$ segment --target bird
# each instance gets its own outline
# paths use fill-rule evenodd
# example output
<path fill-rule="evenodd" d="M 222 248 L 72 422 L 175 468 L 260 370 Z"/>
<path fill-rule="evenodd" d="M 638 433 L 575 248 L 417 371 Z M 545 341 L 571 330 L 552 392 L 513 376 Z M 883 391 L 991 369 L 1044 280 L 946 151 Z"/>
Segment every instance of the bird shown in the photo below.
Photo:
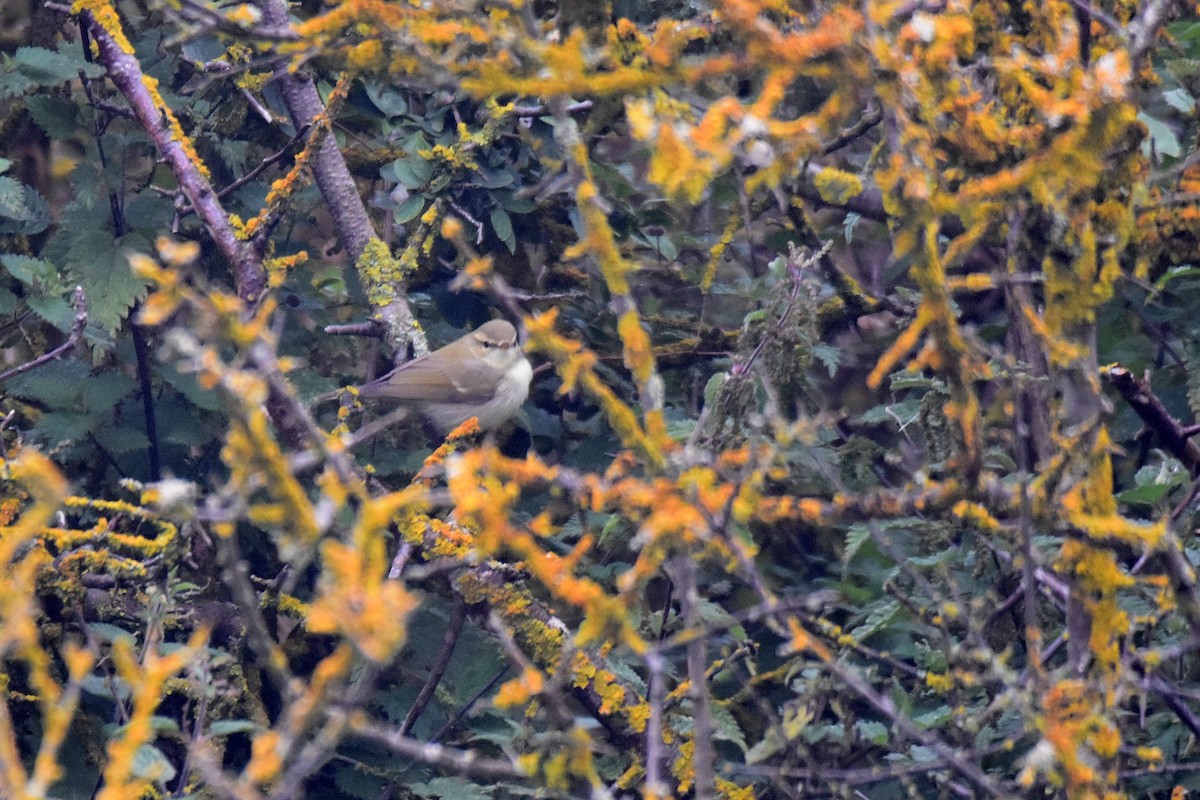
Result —
<path fill-rule="evenodd" d="M 527 398 L 532 377 L 532 368 L 518 342 L 516 328 L 506 320 L 496 319 L 485 323 L 475 330 L 435 351 L 402 364 L 377 379 L 358 388 L 359 395 L 368 398 L 386 398 L 399 401 L 419 412 L 439 435 L 444 436 L 473 416 L 482 430 L 495 430 L 514 416 Z"/>

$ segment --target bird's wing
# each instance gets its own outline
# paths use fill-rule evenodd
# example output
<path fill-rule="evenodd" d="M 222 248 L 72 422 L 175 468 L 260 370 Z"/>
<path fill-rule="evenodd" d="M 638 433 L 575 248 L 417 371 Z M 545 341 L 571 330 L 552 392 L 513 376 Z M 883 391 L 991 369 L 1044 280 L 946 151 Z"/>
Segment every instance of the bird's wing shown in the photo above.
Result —
<path fill-rule="evenodd" d="M 472 365 L 460 365 L 456 375 L 451 375 L 427 356 L 422 356 L 399 366 L 393 370 L 359 389 L 361 395 L 369 397 L 388 397 L 400 400 L 474 403 L 485 402 L 493 397 L 500 378 L 499 370 L 485 363 L 478 362 Z M 493 387 L 486 391 L 470 391 L 470 387 Z"/>

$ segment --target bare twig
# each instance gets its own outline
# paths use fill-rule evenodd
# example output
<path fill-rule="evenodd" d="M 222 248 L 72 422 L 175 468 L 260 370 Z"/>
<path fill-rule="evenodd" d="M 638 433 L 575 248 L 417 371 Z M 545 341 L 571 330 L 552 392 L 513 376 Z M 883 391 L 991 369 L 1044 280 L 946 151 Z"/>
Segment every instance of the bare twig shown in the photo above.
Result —
<path fill-rule="evenodd" d="M 505 665 L 498 671 L 457 711 L 452 715 L 430 739 L 430 743 L 437 743 L 461 720 L 467 715 L 476 704 L 494 688 L 508 671 L 509 666 Z"/>
<path fill-rule="evenodd" d="M 706 672 L 708 661 L 706 638 L 697 635 L 686 643 L 686 663 L 693 709 L 693 721 L 692 738 L 693 746 L 694 796 L 699 800 L 710 800 L 716 797 L 716 779 L 713 767 L 716 757 L 712 741 L 713 723 Z M 701 625 L 699 607 L 700 597 L 697 585 L 695 564 L 690 556 L 681 556 L 675 562 L 674 578 L 679 587 L 683 618 L 687 629 L 699 629 Z"/>
<path fill-rule="evenodd" d="M 0 374 L 0 382 L 4 381 L 54 360 L 60 359 L 65 356 L 78 345 L 81 340 L 88 321 L 88 311 L 85 293 L 81 286 L 76 286 L 74 293 L 73 305 L 75 309 L 75 315 L 71 331 L 66 341 L 52 350 L 33 360 L 20 365 Z"/>
<path fill-rule="evenodd" d="M 84 11 L 81 16 L 96 44 L 100 61 L 107 69 L 109 77 L 125 97 L 138 121 L 171 169 L 182 191 L 188 198 L 217 247 L 231 265 L 237 285 L 239 296 L 249 303 L 261 301 L 266 285 L 266 272 L 253 248 L 238 238 L 210 183 L 192 159 L 184 142 L 177 140 L 173 115 L 169 108 L 161 104 L 151 92 L 137 57 L 131 53 L 126 53 L 103 26 L 97 22 L 90 12 Z"/>
<path fill-rule="evenodd" d="M 311 130 L 311 125 L 306 124 L 277 152 L 265 158 L 253 169 L 245 175 L 220 190 L 218 196 L 223 199 L 242 186 L 253 180 L 270 166 L 283 158 L 297 144 L 306 138 Z"/>
<path fill-rule="evenodd" d="M 1166 21 L 1167 15 L 1174 5 L 1181 5 L 1178 0 L 1150 0 L 1128 27 L 1130 60 L 1136 70 L 1139 63 L 1153 45 L 1159 30 Z"/>
<path fill-rule="evenodd" d="M 664 748 L 662 738 L 666 659 L 656 648 L 648 653 L 645 658 L 648 671 L 649 718 L 646 729 L 646 743 L 645 760 L 647 796 L 668 797 L 670 791 L 663 774 L 664 760 Z"/>
<path fill-rule="evenodd" d="M 376 338 L 382 337 L 383 331 L 379 324 L 373 321 L 368 322 L 328 325 L 323 329 L 326 334 L 333 335 L 345 335 L 375 337 Z"/>
<path fill-rule="evenodd" d="M 881 110 L 877 107 L 870 107 L 858 120 L 854 125 L 841 132 L 834 138 L 823 146 L 822 151 L 826 155 L 844 147 L 862 136 L 881 122 L 883 117 Z"/>
<path fill-rule="evenodd" d="M 544 115 L 551 112 L 546 105 L 540 104 L 534 104 L 530 105 L 514 105 L 512 109 L 513 114 L 520 118 L 528 118 Z M 592 100 L 585 100 L 565 105 L 565 110 L 569 113 L 577 113 L 581 111 L 588 110 L 594 106 Z"/>
<path fill-rule="evenodd" d="M 383 746 L 400 756 L 459 775 L 492 780 L 514 781 L 524 783 L 529 777 L 508 761 L 483 757 L 472 751 L 459 750 L 405 736 L 396 729 L 389 728 L 359 716 L 351 716 L 349 734 Z"/>
<path fill-rule="evenodd" d="M 1174 418 L 1151 389 L 1147 382 L 1139 380 L 1125 368 L 1114 366 L 1103 369 L 1102 373 L 1147 426 L 1157 435 L 1165 449 L 1182 462 L 1194 476 L 1200 473 L 1200 446 L 1190 440 L 1187 429 Z"/>
<path fill-rule="evenodd" d="M 431 699 L 444 674 L 459 638 L 466 615 L 467 605 L 460 595 L 456 595 L 453 609 L 448 628 L 427 680 L 422 687 L 400 726 L 399 736 L 407 735 Z"/>
<path fill-rule="evenodd" d="M 324 136 L 312 157 L 313 176 L 333 219 L 341 242 L 356 263 L 370 243 L 378 238 L 354 180 L 334 136 Z M 311 78 L 282 64 L 275 70 L 275 80 L 282 93 L 294 126 L 298 129 L 325 114 L 326 109 Z M 390 302 L 373 310 L 387 329 L 387 338 L 394 350 L 402 350 L 411 341 L 419 352 L 424 352 L 426 346 L 423 333 L 416 324 L 403 287 L 394 286 Z M 289 9 L 285 0 L 258 0 L 265 24 L 274 29 L 286 29 L 289 25 Z"/>
<path fill-rule="evenodd" d="M 478 245 L 482 244 L 484 236 L 484 225 L 468 211 L 455 201 L 451 200 L 449 203 L 450 207 L 460 216 L 470 223 L 476 230 L 475 244 Z"/>

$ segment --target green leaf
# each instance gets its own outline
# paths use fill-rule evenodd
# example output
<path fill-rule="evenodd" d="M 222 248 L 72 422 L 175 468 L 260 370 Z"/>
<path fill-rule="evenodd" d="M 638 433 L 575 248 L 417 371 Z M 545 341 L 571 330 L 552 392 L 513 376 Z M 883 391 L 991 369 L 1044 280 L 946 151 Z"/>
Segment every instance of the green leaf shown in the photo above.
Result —
<path fill-rule="evenodd" d="M 60 140 L 68 138 L 78 130 L 80 124 L 78 106 L 66 98 L 45 95 L 26 98 L 25 104 L 33 121 L 47 133 L 51 138 Z"/>
<path fill-rule="evenodd" d="M 889 732 L 887 727 L 878 721 L 864 720 L 857 720 L 854 726 L 857 733 L 861 740 L 868 743 L 880 746 L 886 745 L 889 740 Z"/>
<path fill-rule="evenodd" d="M 94 696 L 112 700 L 119 700 L 123 702 L 130 696 L 128 684 L 117 676 L 104 676 L 92 673 L 86 676 L 80 681 L 80 686 L 84 692 Z"/>
<path fill-rule="evenodd" d="M 437 797 L 446 800 L 491 800 L 493 795 L 489 789 L 458 777 L 439 777 L 423 783 L 409 784 L 406 788 L 421 797 Z"/>
<path fill-rule="evenodd" d="M 1137 117 L 1147 128 L 1148 136 L 1142 143 L 1143 154 L 1150 158 L 1152 152 L 1160 157 L 1164 156 L 1175 158 L 1181 156 L 1182 150 L 1178 134 L 1166 123 L 1144 112 L 1140 112 Z"/>
<path fill-rule="evenodd" d="M 65 296 L 42 295 L 25 298 L 26 306 L 42 319 L 63 332 L 70 330 L 73 324 L 75 312 Z"/>
<path fill-rule="evenodd" d="M 38 88 L 55 86 L 77 79 L 81 70 L 88 78 L 97 78 L 104 74 L 104 69 L 98 64 L 86 62 L 77 44 L 64 42 L 61 50 L 56 51 L 38 47 L 19 47 L 12 56 L 6 57 L 0 65 L 0 99 L 24 95 Z"/>
<path fill-rule="evenodd" d="M 516 245 L 516 241 L 510 217 L 502 208 L 494 208 L 491 213 L 491 224 L 497 236 L 508 248 L 511 253 L 515 253 Z"/>
<path fill-rule="evenodd" d="M 1156 505 L 1166 497 L 1176 487 L 1166 484 L 1152 484 L 1133 488 L 1117 493 L 1116 498 L 1120 503 L 1132 505 L 1140 505 L 1152 507 Z"/>
<path fill-rule="evenodd" d="M 952 719 L 952 714 L 949 706 L 943 705 L 924 713 L 915 715 L 911 718 L 918 726 L 924 729 L 931 729 L 944 725 Z"/>
<path fill-rule="evenodd" d="M 382 791 L 386 784 L 379 776 L 373 775 L 356 764 L 346 764 L 339 767 L 334 777 L 334 781 L 340 797 L 344 796 L 358 800 L 374 800 L 388 793 Z"/>
<path fill-rule="evenodd" d="M 207 732 L 208 735 L 218 737 L 239 733 L 257 731 L 257 725 L 251 721 L 247 720 L 219 720 L 209 725 Z"/>
<path fill-rule="evenodd" d="M 110 623 L 97 622 L 95 623 L 88 623 L 86 626 L 88 632 L 93 636 L 102 641 L 110 642 L 123 641 L 130 645 L 136 644 L 136 637 L 130 632 Z"/>
<path fill-rule="evenodd" d="M 56 268 L 47 260 L 20 255 L 5 254 L 0 256 L 0 263 L 10 275 L 27 286 L 34 286 L 38 284 L 45 286 L 61 286 L 60 276 Z"/>
<path fill-rule="evenodd" d="M 7 176 L 0 176 L 0 234 L 18 234 L 31 235 L 39 233 L 49 226 L 49 207 L 44 198 L 34 189 Z"/>
<path fill-rule="evenodd" d="M 82 286 L 86 294 L 89 308 L 89 321 L 111 334 L 120 326 L 132 306 L 146 295 L 148 283 L 135 275 L 129 264 L 127 251 L 150 251 L 149 241 L 136 233 L 114 240 L 108 210 L 74 203 L 64 214 L 60 227 L 44 250 L 44 255 L 64 269 L 72 281 Z"/>
<path fill-rule="evenodd" d="M 865 525 L 850 525 L 847 531 L 842 558 L 844 564 L 849 564 L 861 548 L 871 537 L 871 532 L 869 527 Z"/>
<path fill-rule="evenodd" d="M 142 744 L 133 756 L 132 769 L 133 773 L 136 777 L 162 784 L 172 781 L 177 775 L 176 769 L 162 752 L 151 744 Z"/>
<path fill-rule="evenodd" d="M 1171 107 L 1186 114 L 1190 114 L 1195 109 L 1196 105 L 1195 98 L 1186 90 L 1179 88 L 1164 91 L 1161 96 Z"/>
<path fill-rule="evenodd" d="M 811 350 L 813 357 L 825 366 L 829 377 L 834 378 L 841 360 L 842 350 L 834 345 L 819 342 L 812 345 Z"/>
<path fill-rule="evenodd" d="M 393 211 L 394 220 L 398 224 L 403 224 L 408 222 L 420 215 L 424 208 L 425 202 L 424 196 L 419 194 L 411 195 Z"/>
<path fill-rule="evenodd" d="M 407 155 L 384 167 L 381 171 L 381 176 L 388 180 L 397 181 L 411 191 L 416 191 L 426 187 L 434 173 L 435 164 L 420 153 L 431 149 L 431 145 L 419 131 L 409 137 L 401 146 Z"/>
<path fill-rule="evenodd" d="M 38 401 L 54 409 L 72 410 L 92 415 L 108 412 L 122 399 L 130 394 L 136 387 L 136 381 L 120 372 L 111 370 L 92 375 L 86 364 L 73 358 L 51 362 L 16 378 L 8 388 L 17 396 Z"/>
<path fill-rule="evenodd" d="M 748 751 L 744 733 L 729 709 L 723 703 L 712 703 L 709 708 L 714 726 L 713 735 L 714 739 L 728 741 L 738 746 L 744 753 Z"/>
<path fill-rule="evenodd" d="M 762 763 L 784 750 L 789 745 L 781 731 L 773 725 L 765 733 L 762 739 L 747 751 L 745 758 L 747 764 L 752 765 Z"/>
<path fill-rule="evenodd" d="M 408 102 L 404 94 L 392 86 L 373 80 L 363 80 L 363 87 L 368 98 L 376 107 L 381 112 L 388 117 L 397 117 L 406 114 L 409 108 Z"/>
<path fill-rule="evenodd" d="M 515 181 L 515 177 L 512 172 L 507 169 L 494 169 L 485 167 L 481 167 L 475 171 L 475 181 L 481 188 L 488 189 L 502 189 L 513 185 Z"/>
<path fill-rule="evenodd" d="M 898 601 L 890 600 L 881 600 L 873 605 L 865 621 L 851 631 L 851 635 L 858 641 L 862 641 L 879 631 L 890 623 L 900 611 L 900 605 Z"/>
<path fill-rule="evenodd" d="M 92 435 L 101 446 L 114 455 L 122 455 L 135 452 L 142 452 L 147 448 L 149 441 L 144 431 L 124 426 L 114 425 L 103 425 L 92 431 Z"/>

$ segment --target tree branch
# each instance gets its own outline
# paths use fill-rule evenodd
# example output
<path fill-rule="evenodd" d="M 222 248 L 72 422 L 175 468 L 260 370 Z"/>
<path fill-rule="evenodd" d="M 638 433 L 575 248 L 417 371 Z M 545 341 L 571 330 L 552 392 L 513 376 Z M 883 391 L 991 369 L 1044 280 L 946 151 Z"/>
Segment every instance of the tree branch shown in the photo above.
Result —
<path fill-rule="evenodd" d="M 232 268 L 239 296 L 248 303 L 259 303 L 266 287 L 266 273 L 257 254 L 247 243 L 239 240 L 214 190 L 191 151 L 190 144 L 183 140 L 178 121 L 156 92 L 152 92 L 137 58 L 122 45 L 90 12 L 84 11 L 81 16 L 98 49 L 100 62 L 106 67 L 109 77 L 125 97 L 139 123 L 154 143 L 219 250 Z"/>

